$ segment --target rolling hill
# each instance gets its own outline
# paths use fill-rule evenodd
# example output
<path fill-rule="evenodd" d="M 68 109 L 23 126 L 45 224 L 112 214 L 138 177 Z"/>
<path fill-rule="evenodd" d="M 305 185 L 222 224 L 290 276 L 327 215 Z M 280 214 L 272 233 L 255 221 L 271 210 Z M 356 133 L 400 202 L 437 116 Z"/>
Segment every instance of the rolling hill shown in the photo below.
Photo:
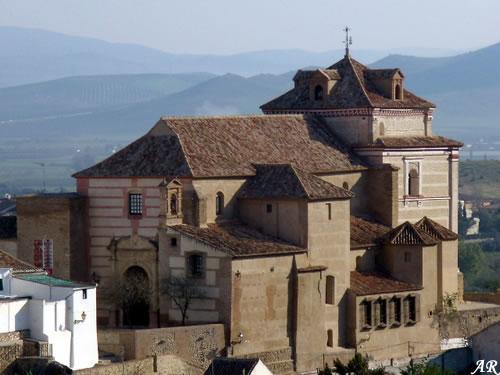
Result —
<path fill-rule="evenodd" d="M 449 134 L 462 139 L 473 140 L 483 137 L 498 136 L 498 128 L 500 124 L 500 114 L 497 109 L 500 99 L 500 43 L 472 52 L 451 57 L 441 58 L 422 58 L 407 56 L 391 55 L 373 64 L 372 67 L 397 67 L 401 68 L 406 77 L 406 86 L 416 93 L 429 99 L 437 104 L 438 108 L 435 118 L 435 123 L 439 131 Z"/>
<path fill-rule="evenodd" d="M 214 77 L 214 75 L 206 73 L 187 73 L 185 74 L 152 74 L 130 75 L 84 76 L 66 78 L 40 83 L 24 85 L 8 88 L 0 88 L 0 123 L 14 120 L 31 119 L 55 118 L 64 115 L 73 115 L 111 109 L 146 101 L 186 89 Z"/>
<path fill-rule="evenodd" d="M 313 52 L 296 49 L 292 50 L 267 50 L 224 55 L 174 54 L 138 45 L 105 42 L 97 39 L 72 36 L 44 30 L 12 27 L 0 27 L 0 87 L 4 87 L 51 80 L 72 76 L 122 74 L 141 74 L 207 72 L 219 75 L 229 73 L 250 76 L 265 73 L 281 74 L 288 71 L 311 65 L 326 66 L 343 55 L 343 48 L 324 52 Z M 372 62 L 389 54 L 390 50 L 357 50 L 357 57 L 366 62 Z M 417 54 L 434 55 L 447 55 L 452 51 L 444 49 L 410 49 L 406 50 Z"/>
<path fill-rule="evenodd" d="M 93 136 L 109 137 L 118 134 L 132 138 L 145 132 L 162 116 L 243 114 L 260 113 L 259 106 L 264 102 L 290 88 L 292 83 L 293 72 L 281 75 L 260 75 L 247 78 L 232 74 L 228 74 L 210 79 L 176 93 L 160 96 L 150 100 L 118 108 L 110 108 L 96 112 L 76 114 L 70 117 L 66 116 L 20 120 L 0 123 L 0 137 L 7 138 L 16 138 L 28 136 L 32 138 L 43 137 L 70 137 L 75 138 Z"/>

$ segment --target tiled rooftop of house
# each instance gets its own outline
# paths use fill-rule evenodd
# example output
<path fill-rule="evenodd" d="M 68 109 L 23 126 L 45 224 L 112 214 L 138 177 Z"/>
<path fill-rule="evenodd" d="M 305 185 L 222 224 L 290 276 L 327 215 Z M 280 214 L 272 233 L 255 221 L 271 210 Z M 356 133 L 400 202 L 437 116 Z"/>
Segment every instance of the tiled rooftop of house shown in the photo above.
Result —
<path fill-rule="evenodd" d="M 454 232 L 440 224 L 425 216 L 414 225 L 428 234 L 435 239 L 441 241 L 449 241 L 458 239 L 458 234 Z"/>
<path fill-rule="evenodd" d="M 352 215 L 350 220 L 351 224 L 351 249 L 363 248 L 377 245 L 379 238 L 385 234 L 390 231 L 391 228 L 375 221 L 364 218 L 353 216 Z"/>
<path fill-rule="evenodd" d="M 358 296 L 379 294 L 390 293 L 394 293 L 419 290 L 424 289 L 420 286 L 411 284 L 397 280 L 389 276 L 377 272 L 363 273 L 356 271 L 352 271 L 350 278 L 351 285 L 350 286 L 351 290 Z"/>
<path fill-rule="evenodd" d="M 350 199 L 353 195 L 351 192 L 323 180 L 309 173 L 304 172 L 289 164 L 276 164 L 268 165 L 255 165 L 256 175 L 248 180 L 238 195 L 241 198 L 301 198 L 309 200 L 338 199 Z"/>
<path fill-rule="evenodd" d="M 387 233 L 381 238 L 382 242 L 392 245 L 410 245 L 431 246 L 437 243 L 435 239 L 425 231 L 419 228 L 418 226 L 407 221 Z"/>
<path fill-rule="evenodd" d="M 131 176 L 146 177 L 150 176 L 159 177 L 171 176 L 180 177 L 210 177 L 251 176 L 255 175 L 255 164 L 283 164 L 292 163 L 301 170 L 308 173 L 351 171 L 366 169 L 366 165 L 335 137 L 321 118 L 298 115 L 281 115 L 271 116 L 262 115 L 256 116 L 188 117 L 163 117 L 149 133 L 98 164 L 75 174 L 76 177 L 127 177 Z"/>
<path fill-rule="evenodd" d="M 233 257 L 247 257 L 269 255 L 291 254 L 296 253 L 306 252 L 306 249 L 288 243 L 282 240 L 266 235 L 259 231 L 250 227 L 234 222 L 222 224 L 209 224 L 207 228 L 201 228 L 188 225 L 174 225 L 168 227 L 178 232 L 215 248 L 228 254 Z"/>
<path fill-rule="evenodd" d="M 387 108 L 424 109 L 435 108 L 434 104 L 413 94 L 407 90 L 404 91 L 402 100 L 394 100 L 383 95 L 373 83 L 373 80 L 387 76 L 391 77 L 398 72 L 402 75 L 398 69 L 371 69 L 347 56 L 324 71 L 335 71 L 340 78 L 333 88 L 331 93 L 322 100 L 313 100 L 310 95 L 309 79 L 315 71 L 309 72 L 299 71 L 295 78 L 295 87 L 286 93 L 261 106 L 263 111 L 284 110 L 325 109 L 377 108 Z M 335 74 L 331 73 L 331 79 L 336 79 Z"/>
<path fill-rule="evenodd" d="M 32 273 L 36 273 L 45 272 L 41 269 L 36 267 L 35 266 L 23 261 L 4 251 L 0 250 L 0 268 L 11 268 L 14 274 Z"/>

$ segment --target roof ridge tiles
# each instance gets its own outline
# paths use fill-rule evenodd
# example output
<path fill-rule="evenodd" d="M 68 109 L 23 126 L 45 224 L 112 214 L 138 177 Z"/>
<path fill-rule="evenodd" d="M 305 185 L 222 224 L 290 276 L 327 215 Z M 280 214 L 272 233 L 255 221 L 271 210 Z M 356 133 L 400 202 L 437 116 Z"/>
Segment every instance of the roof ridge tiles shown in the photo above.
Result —
<path fill-rule="evenodd" d="M 431 236 L 424 231 L 408 221 L 406 221 L 395 228 L 394 228 L 381 238 L 382 240 L 390 244 L 395 245 L 419 245 L 430 246 L 436 244 L 436 240 Z"/>
<path fill-rule="evenodd" d="M 353 64 L 349 55 L 346 56 L 353 71 L 359 85 L 360 86 L 363 93 L 368 102 L 371 107 L 375 107 L 370 99 L 365 87 L 365 84 L 361 82 L 361 80 L 356 69 Z M 364 71 L 368 69 L 366 66 L 360 63 L 353 59 L 353 61 L 361 66 L 363 70 Z"/>
<path fill-rule="evenodd" d="M 239 119 L 247 119 L 269 117 L 269 115 L 265 114 L 260 114 L 238 115 L 231 115 L 197 115 L 196 116 L 190 115 L 164 116 L 160 116 L 160 120 L 164 121 L 173 120 L 190 120 L 223 119 L 232 119 L 230 118 Z M 307 115 L 302 114 L 277 114 L 272 117 L 292 117 L 301 118 Z"/>

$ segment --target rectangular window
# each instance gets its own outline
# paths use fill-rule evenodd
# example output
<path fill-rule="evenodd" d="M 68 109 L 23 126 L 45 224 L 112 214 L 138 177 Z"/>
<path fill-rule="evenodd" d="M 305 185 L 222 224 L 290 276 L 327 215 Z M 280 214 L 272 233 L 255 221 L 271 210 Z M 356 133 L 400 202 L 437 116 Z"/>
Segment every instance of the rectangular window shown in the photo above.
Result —
<path fill-rule="evenodd" d="M 0 278 L 0 291 L 3 291 L 4 289 L 3 284 L 3 280 L 4 279 Z"/>
<path fill-rule="evenodd" d="M 404 320 L 405 324 L 410 325 L 416 324 L 419 318 L 419 305 L 418 296 L 410 295 L 404 299 L 403 304 L 403 310 Z"/>
<path fill-rule="evenodd" d="M 416 321 L 416 301 L 415 297 L 411 296 L 409 298 L 408 296 L 409 310 L 409 322 L 411 323 L 415 323 Z"/>
<path fill-rule="evenodd" d="M 325 292 L 326 298 L 326 304 L 334 305 L 335 301 L 335 280 L 334 276 L 328 275 L 326 278 L 326 294 Z"/>
<path fill-rule="evenodd" d="M 409 252 L 405 252 L 404 255 L 404 259 L 405 263 L 410 263 L 411 261 L 411 253 Z"/>
<path fill-rule="evenodd" d="M 172 237 L 170 241 L 171 243 L 171 247 L 176 247 L 177 245 L 177 239 L 178 238 Z"/>
<path fill-rule="evenodd" d="M 328 220 L 332 220 L 332 204 L 330 203 L 326 203 L 328 215 Z"/>
<path fill-rule="evenodd" d="M 189 276 L 193 278 L 200 278 L 204 277 L 204 259 L 203 255 L 199 254 L 192 254 L 188 256 L 188 264 Z"/>
<path fill-rule="evenodd" d="M 389 308 L 390 310 L 390 315 L 391 325 L 393 326 L 397 326 L 401 325 L 401 299 L 396 297 L 394 297 L 390 302 Z"/>
<path fill-rule="evenodd" d="M 365 300 L 360 305 L 360 326 L 361 330 L 366 330 L 371 328 L 372 324 L 372 305 L 371 301 Z"/>
<path fill-rule="evenodd" d="M 87 289 L 83 289 L 82 292 L 82 297 L 83 299 L 87 299 Z"/>
<path fill-rule="evenodd" d="M 143 205 L 143 201 L 142 194 L 136 193 L 130 193 L 129 196 L 129 215 L 134 215 L 134 216 L 138 215 L 142 215 Z"/>
<path fill-rule="evenodd" d="M 272 204 L 267 204 L 266 207 L 266 212 L 268 213 L 272 213 Z"/>
<path fill-rule="evenodd" d="M 386 327 L 388 322 L 387 317 L 387 301 L 382 299 L 378 301 L 379 307 L 379 319 L 378 326 L 381 327 Z"/>

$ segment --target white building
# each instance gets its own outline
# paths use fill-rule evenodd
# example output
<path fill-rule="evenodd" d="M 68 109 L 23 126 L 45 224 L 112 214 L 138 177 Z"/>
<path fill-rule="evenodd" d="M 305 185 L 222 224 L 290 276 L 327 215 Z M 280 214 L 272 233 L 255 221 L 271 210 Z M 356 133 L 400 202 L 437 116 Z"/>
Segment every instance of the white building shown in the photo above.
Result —
<path fill-rule="evenodd" d="M 29 338 L 48 343 L 51 354 L 55 360 L 73 369 L 80 369 L 92 367 L 98 362 L 97 331 L 96 322 L 96 285 L 78 283 L 53 277 L 27 263 L 23 262 L 0 250 L 0 333 L 23 331 L 29 331 Z"/>
<path fill-rule="evenodd" d="M 259 358 L 231 358 L 221 357 L 213 360 L 209 367 L 205 371 L 204 375 L 242 375 L 274 375 Z"/>

